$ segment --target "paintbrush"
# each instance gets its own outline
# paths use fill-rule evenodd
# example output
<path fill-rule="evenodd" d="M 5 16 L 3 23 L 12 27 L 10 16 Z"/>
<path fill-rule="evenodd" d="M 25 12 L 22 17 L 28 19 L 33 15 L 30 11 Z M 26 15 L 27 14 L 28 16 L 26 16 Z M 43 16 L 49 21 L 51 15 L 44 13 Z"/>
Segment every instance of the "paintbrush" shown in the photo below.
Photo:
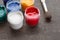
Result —
<path fill-rule="evenodd" d="M 47 22 L 50 22 L 51 20 L 52 16 L 49 12 L 47 8 L 47 6 L 45 2 L 45 0 L 41 0 L 42 6 L 44 11 L 44 15 Z"/>

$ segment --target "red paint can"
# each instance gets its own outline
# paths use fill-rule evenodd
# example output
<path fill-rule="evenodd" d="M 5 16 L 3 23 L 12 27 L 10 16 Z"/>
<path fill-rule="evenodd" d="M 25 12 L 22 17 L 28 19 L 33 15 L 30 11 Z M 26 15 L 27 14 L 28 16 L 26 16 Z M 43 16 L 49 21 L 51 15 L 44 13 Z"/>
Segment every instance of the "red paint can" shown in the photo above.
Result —
<path fill-rule="evenodd" d="M 40 10 L 37 8 L 33 6 L 31 7 L 26 8 L 25 13 L 25 20 L 28 25 L 32 27 L 37 25 L 39 21 L 40 15 Z"/>

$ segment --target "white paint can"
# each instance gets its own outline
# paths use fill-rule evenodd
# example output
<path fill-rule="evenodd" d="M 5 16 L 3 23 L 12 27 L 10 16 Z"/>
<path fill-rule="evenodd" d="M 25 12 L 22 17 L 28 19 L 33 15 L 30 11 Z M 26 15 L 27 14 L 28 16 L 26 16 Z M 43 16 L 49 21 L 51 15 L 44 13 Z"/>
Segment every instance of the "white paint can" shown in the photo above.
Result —
<path fill-rule="evenodd" d="M 7 16 L 7 19 L 12 29 L 13 28 L 15 30 L 17 30 L 23 27 L 23 18 L 24 20 L 23 13 L 21 11 L 17 11 L 15 12 L 9 12 Z"/>

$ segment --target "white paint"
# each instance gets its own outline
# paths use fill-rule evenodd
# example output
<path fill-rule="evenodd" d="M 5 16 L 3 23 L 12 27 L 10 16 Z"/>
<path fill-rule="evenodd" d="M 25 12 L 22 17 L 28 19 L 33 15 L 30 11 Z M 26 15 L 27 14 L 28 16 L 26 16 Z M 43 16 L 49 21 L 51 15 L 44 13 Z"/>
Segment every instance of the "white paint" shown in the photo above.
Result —
<path fill-rule="evenodd" d="M 12 12 L 8 13 L 7 18 L 8 22 L 9 22 L 12 28 L 16 30 L 21 28 L 23 25 L 23 13 L 20 11 L 16 11 L 18 12 Z"/>

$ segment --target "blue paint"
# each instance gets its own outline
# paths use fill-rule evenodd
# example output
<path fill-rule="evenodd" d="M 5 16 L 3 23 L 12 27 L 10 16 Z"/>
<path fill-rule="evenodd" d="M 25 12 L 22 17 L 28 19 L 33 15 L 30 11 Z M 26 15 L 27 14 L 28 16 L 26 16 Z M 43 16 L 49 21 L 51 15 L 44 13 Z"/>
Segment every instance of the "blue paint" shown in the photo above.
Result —
<path fill-rule="evenodd" d="M 17 1 L 12 1 L 6 4 L 8 5 L 6 7 L 8 12 L 14 11 L 18 11 L 21 10 L 21 6 L 19 2 Z"/>
<path fill-rule="evenodd" d="M 5 4 L 9 1 L 13 1 L 11 0 L 3 0 L 5 6 L 7 5 Z"/>

